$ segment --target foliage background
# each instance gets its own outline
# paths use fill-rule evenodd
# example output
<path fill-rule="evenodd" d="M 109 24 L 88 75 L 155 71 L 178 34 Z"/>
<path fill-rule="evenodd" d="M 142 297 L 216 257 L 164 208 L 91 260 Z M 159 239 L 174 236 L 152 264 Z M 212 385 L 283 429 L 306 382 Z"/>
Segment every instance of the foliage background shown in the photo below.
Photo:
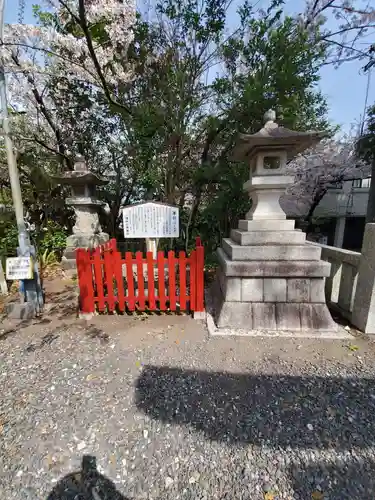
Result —
<path fill-rule="evenodd" d="M 118 19 L 107 7 L 116 2 L 90 1 L 95 16 L 81 9 L 82 2 L 77 0 L 68 11 L 65 2 L 57 1 L 58 9 L 46 11 L 42 4 L 34 7 L 36 29 L 29 35 L 27 27 L 10 26 L 5 47 L 11 102 L 12 124 L 25 206 L 39 251 L 53 250 L 60 255 L 72 226 L 72 215 L 65 205 L 66 190 L 52 181 L 50 175 L 72 169 L 77 154 L 82 154 L 93 171 L 108 178 L 110 184 L 99 191 L 100 198 L 110 206 L 110 216 L 103 219 L 103 228 L 112 237 L 122 239 L 120 208 L 131 203 L 151 199 L 176 204 L 180 209 L 181 236 L 177 241 L 162 243 L 189 250 L 199 234 L 211 253 L 249 209 L 250 202 L 241 187 L 248 177 L 248 165 L 231 162 L 231 152 L 239 132 L 254 133 L 262 126 L 264 111 L 273 108 L 280 124 L 301 131 L 319 129 L 332 136 L 337 129 L 329 120 L 327 103 L 319 88 L 319 70 L 324 64 L 339 63 L 357 52 L 328 29 L 330 19 L 345 12 L 340 33 L 356 33 L 373 21 L 373 10 L 364 16 L 351 5 L 317 8 L 318 2 L 306 2 L 305 11 L 296 16 L 285 15 L 283 0 L 271 0 L 266 8 L 261 9 L 245 0 L 238 7 L 237 22 L 228 21 L 229 0 L 157 0 L 134 16 Z M 303 217 L 310 223 L 316 205 L 329 183 L 359 175 L 356 164 L 345 164 L 345 171 L 335 166 L 332 152 L 322 159 L 324 170 L 330 169 L 331 175 L 322 181 L 321 166 L 305 164 L 298 170 L 308 207 Z M 16 243 L 14 221 L 8 215 L 0 220 L 0 253 L 14 254 Z M 0 151 L 0 203 L 11 205 L 4 147 Z M 105 65 L 101 64 L 95 54 L 102 54 Z M 44 59 L 43 72 L 40 66 L 40 53 Z M 317 184 L 321 180 L 318 191 L 309 188 Z M 127 25 L 130 36 L 123 37 Z M 123 27 L 116 36 L 118 25 Z"/>

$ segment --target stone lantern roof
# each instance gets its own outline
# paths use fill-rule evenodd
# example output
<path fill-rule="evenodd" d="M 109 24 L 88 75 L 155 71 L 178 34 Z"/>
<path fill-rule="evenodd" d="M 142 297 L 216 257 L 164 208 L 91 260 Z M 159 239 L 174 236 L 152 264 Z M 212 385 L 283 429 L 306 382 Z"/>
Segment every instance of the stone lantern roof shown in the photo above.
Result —
<path fill-rule="evenodd" d="M 265 124 L 261 130 L 253 134 L 240 134 L 234 149 L 232 157 L 233 161 L 240 161 L 249 160 L 256 155 L 259 151 L 272 150 L 276 149 L 286 151 L 288 160 L 292 159 L 299 153 L 313 146 L 326 136 L 326 132 L 314 132 L 316 131 L 300 132 L 296 131 L 280 126 L 275 122 L 276 114 L 273 110 L 269 110 L 264 115 Z"/>
<path fill-rule="evenodd" d="M 56 181 L 62 184 L 73 186 L 80 186 L 89 185 L 93 186 L 100 185 L 104 185 L 108 184 L 108 180 L 101 177 L 94 173 L 89 170 L 83 157 L 78 156 L 76 161 L 74 165 L 74 170 L 72 171 L 66 172 L 59 176 L 52 176 Z"/>

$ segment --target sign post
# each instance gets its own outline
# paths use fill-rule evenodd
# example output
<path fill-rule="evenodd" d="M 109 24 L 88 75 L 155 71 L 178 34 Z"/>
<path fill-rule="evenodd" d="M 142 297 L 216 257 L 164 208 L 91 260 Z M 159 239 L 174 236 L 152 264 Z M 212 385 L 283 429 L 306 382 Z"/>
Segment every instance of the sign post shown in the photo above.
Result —
<path fill-rule="evenodd" d="M 146 248 L 147 252 L 152 252 L 154 259 L 156 259 L 157 255 L 158 239 L 154 238 L 146 238 Z"/>
<path fill-rule="evenodd" d="M 8 293 L 7 283 L 6 281 L 2 263 L 0 257 L 0 293 L 3 295 L 7 295 Z"/>

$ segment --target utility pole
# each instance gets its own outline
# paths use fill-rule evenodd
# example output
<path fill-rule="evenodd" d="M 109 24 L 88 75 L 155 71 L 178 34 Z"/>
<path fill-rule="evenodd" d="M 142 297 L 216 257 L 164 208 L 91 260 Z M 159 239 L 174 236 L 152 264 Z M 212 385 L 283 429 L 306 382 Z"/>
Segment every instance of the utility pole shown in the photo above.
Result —
<path fill-rule="evenodd" d="M 17 164 L 12 141 L 9 119 L 6 86 L 5 69 L 2 61 L 0 61 L 0 89 L 1 111 L 1 121 L 6 151 L 10 182 L 14 209 L 15 213 L 18 232 L 18 241 L 19 245 L 17 252 L 19 257 L 35 257 L 35 249 L 31 246 L 29 236 L 25 224 L 21 190 Z M 35 260 L 34 275 L 34 279 L 23 280 L 21 302 L 17 307 L 12 307 L 12 315 L 15 317 L 19 316 L 21 319 L 27 316 L 29 317 L 39 312 L 43 304 L 38 274 L 37 262 Z M 5 6 L 5 0 L 0 0 L 0 43 L 3 44 L 4 30 Z"/>
<path fill-rule="evenodd" d="M 371 181 L 368 198 L 366 214 L 366 218 L 365 220 L 366 224 L 375 222 L 375 152 L 372 156 L 371 165 Z M 364 128 L 366 119 L 368 99 L 371 77 L 371 73 L 375 63 L 375 59 L 371 56 L 371 58 L 367 65 L 364 68 L 364 72 L 367 73 L 367 82 L 365 98 L 363 115 L 360 134 L 360 137 L 363 137 L 364 133 Z M 375 44 L 370 49 L 370 54 L 374 53 L 375 49 Z"/>

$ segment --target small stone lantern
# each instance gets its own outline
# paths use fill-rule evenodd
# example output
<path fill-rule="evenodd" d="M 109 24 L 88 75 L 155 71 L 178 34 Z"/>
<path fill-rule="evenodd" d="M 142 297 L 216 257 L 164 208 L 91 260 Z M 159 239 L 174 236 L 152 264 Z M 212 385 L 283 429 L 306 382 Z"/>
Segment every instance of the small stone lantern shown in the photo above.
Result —
<path fill-rule="evenodd" d="M 93 248 L 103 243 L 109 239 L 108 234 L 102 232 L 102 230 L 99 219 L 99 211 L 104 209 L 105 203 L 97 199 L 96 194 L 96 186 L 105 185 L 109 182 L 90 171 L 82 157 L 77 157 L 73 171 L 64 173 L 63 175 L 53 177 L 58 183 L 71 186 L 72 195 L 66 199 L 66 204 L 72 207 L 74 211 L 76 219 L 73 229 L 73 234 L 67 238 L 67 245 L 62 260 L 64 269 L 70 269 L 75 267 L 75 250 L 78 248 Z"/>
<path fill-rule="evenodd" d="M 233 153 L 234 160 L 250 162 L 250 179 L 243 185 L 253 201 L 251 210 L 246 214 L 246 219 L 239 221 L 238 229 L 231 231 L 230 238 L 222 240 L 222 248 L 218 249 L 219 268 L 212 292 L 212 301 L 217 333 L 260 335 L 267 331 L 277 335 L 294 332 L 300 335 L 310 332 L 321 334 L 328 331 L 330 336 L 337 334 L 337 327 L 331 317 L 325 302 L 324 280 L 330 273 L 330 264 L 320 260 L 321 250 L 319 246 L 307 243 L 305 233 L 295 229 L 295 220 L 286 220 L 286 216 L 279 203 L 280 197 L 293 182 L 294 177 L 286 174 L 286 165 L 288 161 L 304 150 L 320 141 L 325 135 L 320 132 L 297 132 L 278 126 L 275 122 L 275 113 L 270 110 L 265 115 L 265 126 L 258 132 L 251 135 L 241 135 Z"/>

